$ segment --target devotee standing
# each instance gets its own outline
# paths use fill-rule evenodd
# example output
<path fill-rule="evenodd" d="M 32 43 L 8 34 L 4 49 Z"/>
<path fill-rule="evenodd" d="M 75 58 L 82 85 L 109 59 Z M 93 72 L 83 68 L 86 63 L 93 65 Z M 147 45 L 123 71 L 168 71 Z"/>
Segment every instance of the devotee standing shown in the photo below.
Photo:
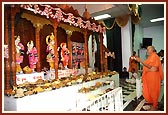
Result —
<path fill-rule="evenodd" d="M 158 106 L 158 101 L 160 93 L 160 84 L 162 79 L 163 81 L 163 74 L 161 62 L 159 56 L 156 54 L 155 49 L 153 46 L 149 46 L 148 45 L 146 53 L 147 51 L 148 58 L 144 61 L 143 61 L 138 57 L 135 59 L 139 62 L 143 64 L 142 82 L 143 84 L 143 95 L 146 101 L 150 103 L 152 103 L 152 105 L 150 109 L 148 110 L 153 111 L 157 110 Z"/>
<path fill-rule="evenodd" d="M 137 77 L 138 79 L 138 74 L 136 73 L 134 67 L 130 73 L 129 71 L 129 79 L 126 79 L 126 82 L 133 84 L 137 83 L 136 82 Z"/>
<path fill-rule="evenodd" d="M 129 59 L 129 67 L 128 72 L 132 72 L 132 69 L 136 70 L 135 71 L 135 73 L 138 73 L 138 64 L 136 60 L 136 56 L 137 58 L 136 53 L 134 50 L 133 53 L 131 57 Z"/>
<path fill-rule="evenodd" d="M 123 67 L 123 71 L 120 73 L 120 77 L 122 81 L 124 81 L 129 78 L 129 72 L 128 72 L 126 67 Z"/>

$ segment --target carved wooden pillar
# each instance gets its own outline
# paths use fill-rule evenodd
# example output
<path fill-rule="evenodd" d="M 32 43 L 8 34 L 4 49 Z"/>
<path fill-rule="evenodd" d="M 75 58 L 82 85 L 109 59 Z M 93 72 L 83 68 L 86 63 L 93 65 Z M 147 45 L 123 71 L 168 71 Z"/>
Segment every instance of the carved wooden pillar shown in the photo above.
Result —
<path fill-rule="evenodd" d="M 85 73 L 88 74 L 88 40 L 87 31 L 84 31 L 84 38 L 85 42 L 84 46 L 84 50 L 85 64 Z"/>
<path fill-rule="evenodd" d="M 102 57 L 104 58 L 105 70 L 106 73 L 108 70 L 108 63 L 107 58 Z M 105 53 L 104 51 L 103 53 Z M 104 54 L 104 56 L 105 56 L 105 55 Z"/>
<path fill-rule="evenodd" d="M 12 57 L 12 61 L 11 65 L 12 69 L 12 78 L 11 85 L 16 86 L 16 53 L 15 40 L 14 35 L 15 35 L 14 31 L 15 27 L 14 29 L 15 23 L 15 16 L 17 12 L 15 7 L 13 6 L 11 6 L 11 45 Z"/>
<path fill-rule="evenodd" d="M 104 45 L 103 47 L 103 55 L 102 59 L 103 57 L 104 70 L 106 73 L 108 69 L 108 67 L 107 56 L 105 59 L 105 54 L 106 50 Z"/>
<path fill-rule="evenodd" d="M 103 59 L 103 34 L 101 33 L 99 34 L 100 38 L 100 63 L 101 67 L 101 71 L 102 73 L 104 68 Z"/>
<path fill-rule="evenodd" d="M 40 48 L 41 50 L 40 46 L 41 48 L 40 43 L 40 33 L 39 33 L 41 28 L 42 28 L 43 25 L 39 24 L 41 23 L 38 23 L 34 24 L 35 29 L 35 33 L 36 45 L 37 50 L 38 54 L 38 61 L 36 67 L 37 72 L 40 72 L 41 70 L 41 59 L 40 61 L 41 57 L 40 59 L 41 53 L 41 51 Z"/>
<path fill-rule="evenodd" d="M 70 50 L 69 59 L 68 66 L 71 70 L 72 68 L 72 46 L 70 38 L 72 34 L 72 31 L 68 30 L 66 30 L 67 37 L 68 47 L 69 52 Z"/>
<path fill-rule="evenodd" d="M 55 58 L 55 66 L 54 64 L 55 68 L 55 79 L 58 79 L 58 51 L 57 50 L 58 46 L 57 42 L 58 44 L 57 39 L 57 30 L 58 22 L 54 20 L 53 22 L 54 28 L 54 35 L 55 47 L 54 51 L 56 52 L 54 52 Z"/>
<path fill-rule="evenodd" d="M 5 90 L 11 89 L 10 84 L 10 65 L 11 67 L 10 62 L 10 58 L 8 57 L 9 58 L 5 58 L 4 61 L 5 61 L 4 64 L 5 68 L 4 66 L 4 72 L 5 76 L 4 74 L 5 83 L 5 87 L 4 85 Z M 10 51 L 9 44 L 8 36 L 9 38 L 8 33 L 8 17 L 9 13 L 6 9 L 4 21 L 5 24 L 4 27 L 5 25 L 4 29 L 5 33 L 4 40 L 4 44 L 7 45 L 8 45 L 8 56 Z"/>

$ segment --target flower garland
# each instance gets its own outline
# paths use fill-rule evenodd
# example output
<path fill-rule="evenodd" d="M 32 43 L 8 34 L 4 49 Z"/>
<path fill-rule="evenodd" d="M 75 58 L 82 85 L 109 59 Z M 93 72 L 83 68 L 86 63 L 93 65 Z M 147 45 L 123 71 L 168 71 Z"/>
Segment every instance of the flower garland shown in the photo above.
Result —
<path fill-rule="evenodd" d="M 115 19 L 111 27 L 107 27 L 105 23 L 103 22 L 105 21 L 100 22 L 104 25 L 102 26 L 106 26 L 104 27 L 108 30 L 114 29 L 113 28 L 116 22 L 116 19 Z"/>
<path fill-rule="evenodd" d="M 96 25 L 95 23 L 91 23 L 89 20 L 85 21 L 80 17 L 76 17 L 71 13 L 67 13 L 69 14 L 64 13 L 60 8 L 53 8 L 53 7 L 49 5 L 45 5 L 39 4 L 41 5 L 35 4 L 24 4 L 20 5 L 20 7 L 25 9 L 28 10 L 32 11 L 36 14 L 38 14 L 46 16 L 46 18 L 58 19 L 56 20 L 59 22 L 61 21 L 69 23 L 70 25 L 74 25 L 74 26 L 86 29 L 91 30 L 95 32 L 98 32 L 102 33 L 106 31 L 106 28 L 105 27 L 101 27 L 101 25 Z M 44 10 L 42 11 L 39 6 L 45 7 L 44 8 Z M 66 17 L 68 18 L 65 18 Z"/>

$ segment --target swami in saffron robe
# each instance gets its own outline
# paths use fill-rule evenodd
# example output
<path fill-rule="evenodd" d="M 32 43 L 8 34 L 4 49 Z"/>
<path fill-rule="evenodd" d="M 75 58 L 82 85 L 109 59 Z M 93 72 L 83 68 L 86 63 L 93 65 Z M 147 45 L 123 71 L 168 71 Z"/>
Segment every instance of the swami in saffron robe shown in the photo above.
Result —
<path fill-rule="evenodd" d="M 157 68 L 157 71 L 149 71 L 149 69 L 148 68 L 144 66 L 143 69 L 142 79 L 143 85 L 143 95 L 146 101 L 153 104 L 153 106 L 157 108 L 158 100 L 158 99 L 160 95 L 160 83 L 162 79 L 163 81 L 163 74 L 161 62 L 158 56 L 154 51 L 144 62 L 144 63 Z"/>

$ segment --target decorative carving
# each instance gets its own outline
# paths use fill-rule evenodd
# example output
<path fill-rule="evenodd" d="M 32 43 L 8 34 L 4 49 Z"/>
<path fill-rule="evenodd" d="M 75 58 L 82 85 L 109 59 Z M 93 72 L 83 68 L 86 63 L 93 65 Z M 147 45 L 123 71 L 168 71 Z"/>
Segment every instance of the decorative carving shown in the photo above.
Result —
<path fill-rule="evenodd" d="M 82 20 L 83 25 L 81 27 L 81 23 L 79 26 L 78 23 L 76 21 L 79 17 L 74 16 L 71 12 L 70 14 L 68 10 L 68 12 L 63 11 L 59 8 L 56 8 L 49 5 L 41 5 L 43 4 L 38 5 L 34 4 L 35 5 L 23 5 L 23 4 L 19 6 L 27 10 L 32 11 L 36 14 L 36 13 L 41 15 L 42 16 L 46 16 L 46 18 L 56 19 L 58 22 L 62 22 L 61 21 L 69 23 L 70 25 L 74 25 L 75 27 L 79 27 L 78 26 L 82 28 L 94 31 L 102 33 L 105 31 L 105 27 L 100 27 L 102 26 L 93 22 L 92 24 L 92 20 L 90 23 L 90 20 L 84 21 L 86 20 Z M 43 9 L 40 9 L 40 7 L 43 7 Z M 97 26 L 93 26 L 94 23 Z M 95 21 L 94 19 L 93 21 Z"/>
<path fill-rule="evenodd" d="M 23 13 L 21 17 L 24 18 L 25 18 L 33 23 L 33 26 L 36 28 L 40 28 L 40 29 L 44 26 L 42 25 L 48 24 L 52 25 L 52 23 L 47 19 L 35 16 L 27 13 Z"/>
<path fill-rule="evenodd" d="M 91 18 L 90 14 L 87 10 L 87 5 L 85 5 L 85 12 L 83 13 L 83 17 L 87 19 Z"/>
<path fill-rule="evenodd" d="M 33 23 L 33 26 L 39 30 L 42 29 L 43 25 L 40 23 Z"/>
<path fill-rule="evenodd" d="M 70 35 L 71 36 L 72 35 L 72 31 L 68 30 L 66 30 L 66 34 Z"/>
<path fill-rule="evenodd" d="M 79 32 L 83 34 L 83 33 L 82 29 L 74 27 L 75 26 L 71 26 L 63 23 L 61 23 L 57 26 L 63 28 L 65 30 L 67 30 L 67 27 L 69 31 L 70 29 L 72 32 L 75 31 Z"/>

